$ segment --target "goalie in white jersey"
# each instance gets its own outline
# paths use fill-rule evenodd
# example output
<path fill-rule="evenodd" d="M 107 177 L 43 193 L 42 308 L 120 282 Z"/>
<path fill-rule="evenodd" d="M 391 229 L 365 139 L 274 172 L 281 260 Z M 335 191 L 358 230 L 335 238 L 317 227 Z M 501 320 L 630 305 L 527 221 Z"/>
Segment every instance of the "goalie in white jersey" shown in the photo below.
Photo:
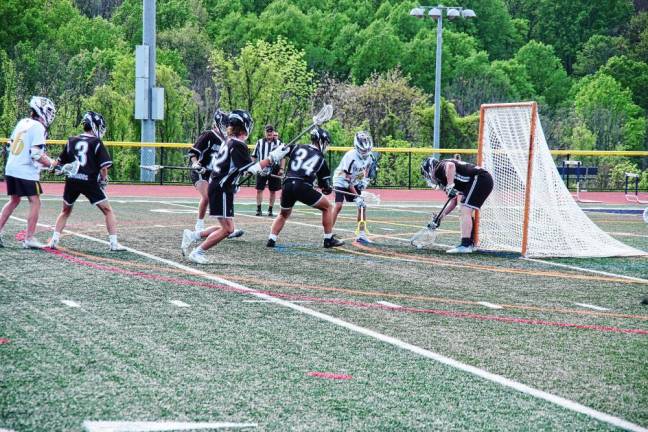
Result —
<path fill-rule="evenodd" d="M 354 149 L 347 152 L 334 172 L 333 185 L 336 190 L 335 197 L 335 207 L 333 213 L 333 223 L 334 225 L 345 201 L 350 202 L 355 202 L 357 206 L 357 222 L 363 221 L 363 209 L 366 217 L 366 206 L 363 199 L 360 197 L 361 193 L 370 184 L 369 172 L 373 163 L 371 152 L 373 148 L 373 143 L 370 135 L 366 132 L 357 132 L 354 138 Z M 357 242 L 368 243 L 372 242 L 367 237 L 364 224 L 360 226 Z"/>
<path fill-rule="evenodd" d="M 31 110 L 30 117 L 19 121 L 13 131 L 8 142 L 9 150 L 5 173 L 8 194 L 10 199 L 1 210 L 0 217 L 0 246 L 4 246 L 2 240 L 3 229 L 14 210 L 20 204 L 22 197 L 27 197 L 30 207 L 27 222 L 27 231 L 22 245 L 26 248 L 40 248 L 45 247 L 34 236 L 38 220 L 41 204 L 39 196 L 43 192 L 40 183 L 40 171 L 42 167 L 53 168 L 57 164 L 47 156 L 45 148 L 46 130 L 54 120 L 56 111 L 52 101 L 45 97 L 33 96 L 29 103 Z"/>

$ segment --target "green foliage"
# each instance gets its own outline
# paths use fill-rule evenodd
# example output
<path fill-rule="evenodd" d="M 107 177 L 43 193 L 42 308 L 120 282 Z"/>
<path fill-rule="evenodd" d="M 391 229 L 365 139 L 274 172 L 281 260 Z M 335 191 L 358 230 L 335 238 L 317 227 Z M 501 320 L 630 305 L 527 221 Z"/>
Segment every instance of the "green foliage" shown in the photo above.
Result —
<path fill-rule="evenodd" d="M 583 46 L 577 54 L 577 60 L 574 69 L 575 74 L 582 75 L 594 74 L 602 65 L 605 65 L 609 58 L 623 54 L 627 50 L 626 41 L 623 37 L 615 37 L 600 35 L 597 34 L 592 36 Z"/>
<path fill-rule="evenodd" d="M 610 170 L 609 187 L 612 189 L 623 189 L 625 186 L 625 173 L 639 173 L 641 172 L 636 164 L 627 160 L 622 160 L 620 161 L 616 161 Z"/>
<path fill-rule="evenodd" d="M 442 98 L 440 141 L 440 148 L 476 148 L 479 123 L 479 114 L 475 113 L 471 115 L 460 117 L 457 113 L 455 106 L 450 102 Z M 434 122 L 434 106 L 419 106 L 414 112 L 420 128 L 419 130 L 418 141 L 421 145 L 432 147 L 433 142 Z"/>
<path fill-rule="evenodd" d="M 630 54 L 632 58 L 638 61 L 646 61 L 648 58 L 648 11 L 642 11 L 632 17 L 626 31 L 625 36 L 627 38 L 630 49 Z"/>
<path fill-rule="evenodd" d="M 555 107 L 561 103 L 565 99 L 571 85 L 570 80 L 560 62 L 560 59 L 556 56 L 552 47 L 537 41 L 530 41 L 516 53 L 515 60 L 525 68 L 531 84 L 532 84 L 541 102 L 545 102 L 550 106 Z"/>
<path fill-rule="evenodd" d="M 362 83 L 374 73 L 385 72 L 392 69 L 400 62 L 403 49 L 403 44 L 396 35 L 393 28 L 388 24 L 379 20 L 372 23 L 369 28 L 362 32 L 360 37 L 364 39 L 364 42 L 357 50 L 351 61 L 351 74 L 355 82 L 358 84 Z"/>
<path fill-rule="evenodd" d="M 4 51 L 0 51 L 0 67 L 2 79 L 0 83 L 2 90 L 2 96 L 0 109 L 2 113 L 0 117 L 0 134 L 8 138 L 12 130 L 18 117 L 17 107 L 18 103 L 16 92 L 17 84 L 17 76 L 14 63 L 8 57 Z"/>
<path fill-rule="evenodd" d="M 632 94 L 633 101 L 644 109 L 648 111 L 648 63 L 636 61 L 625 56 L 611 57 L 605 66 L 601 68 L 600 72 L 608 75 L 612 77 L 624 87 L 630 90 Z"/>

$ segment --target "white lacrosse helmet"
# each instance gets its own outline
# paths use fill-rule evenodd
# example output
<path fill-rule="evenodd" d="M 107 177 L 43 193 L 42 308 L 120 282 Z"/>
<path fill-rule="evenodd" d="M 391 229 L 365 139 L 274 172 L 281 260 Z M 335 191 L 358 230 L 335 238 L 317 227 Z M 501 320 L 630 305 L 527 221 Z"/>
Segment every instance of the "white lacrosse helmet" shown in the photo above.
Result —
<path fill-rule="evenodd" d="M 356 133 L 354 139 L 354 145 L 356 152 L 360 155 L 362 159 L 366 159 L 370 155 L 373 148 L 373 144 L 372 140 L 370 136 L 367 132 L 362 131 Z"/>
<path fill-rule="evenodd" d="M 98 113 L 91 111 L 87 111 L 83 116 L 81 123 L 84 127 L 87 126 L 92 130 L 96 137 L 102 138 L 106 131 L 106 124 L 104 119 L 102 115 Z"/>
<path fill-rule="evenodd" d="M 55 118 L 56 110 L 54 103 L 49 99 L 45 97 L 37 96 L 33 96 L 29 103 L 30 108 L 35 112 L 37 116 L 41 118 L 45 124 L 46 127 L 49 127 Z"/>

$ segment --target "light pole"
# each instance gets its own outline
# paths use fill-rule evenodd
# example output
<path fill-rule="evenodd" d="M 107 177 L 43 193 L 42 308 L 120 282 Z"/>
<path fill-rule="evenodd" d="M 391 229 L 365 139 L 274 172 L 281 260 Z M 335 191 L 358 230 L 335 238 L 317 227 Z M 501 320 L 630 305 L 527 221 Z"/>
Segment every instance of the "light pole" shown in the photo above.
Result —
<path fill-rule="evenodd" d="M 442 54 L 442 45 L 443 41 L 442 34 L 442 28 L 443 12 L 445 9 L 447 18 L 451 20 L 458 17 L 467 18 L 475 18 L 476 14 L 473 10 L 460 7 L 448 7 L 441 5 L 435 6 L 418 6 L 410 11 L 410 15 L 422 19 L 427 16 L 437 20 L 436 60 L 435 69 L 434 111 L 433 148 L 436 150 L 440 148 L 440 127 L 441 105 L 441 76 Z"/>

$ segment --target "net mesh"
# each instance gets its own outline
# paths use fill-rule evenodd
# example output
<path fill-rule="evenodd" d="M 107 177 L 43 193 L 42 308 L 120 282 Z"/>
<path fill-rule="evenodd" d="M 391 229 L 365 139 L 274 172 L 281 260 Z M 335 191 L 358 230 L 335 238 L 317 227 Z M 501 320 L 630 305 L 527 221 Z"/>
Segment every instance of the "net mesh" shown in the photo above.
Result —
<path fill-rule="evenodd" d="M 487 250 L 522 252 L 525 200 L 533 103 L 522 105 L 484 107 L 482 119 L 482 165 L 493 175 L 494 189 L 480 211 L 479 230 L 479 248 Z M 644 255 L 646 253 L 621 243 L 603 231 L 589 219 L 575 201 L 561 179 L 547 145 L 539 119 L 536 113 L 536 122 L 530 195 L 527 252 L 526 257 L 599 257 Z"/>

